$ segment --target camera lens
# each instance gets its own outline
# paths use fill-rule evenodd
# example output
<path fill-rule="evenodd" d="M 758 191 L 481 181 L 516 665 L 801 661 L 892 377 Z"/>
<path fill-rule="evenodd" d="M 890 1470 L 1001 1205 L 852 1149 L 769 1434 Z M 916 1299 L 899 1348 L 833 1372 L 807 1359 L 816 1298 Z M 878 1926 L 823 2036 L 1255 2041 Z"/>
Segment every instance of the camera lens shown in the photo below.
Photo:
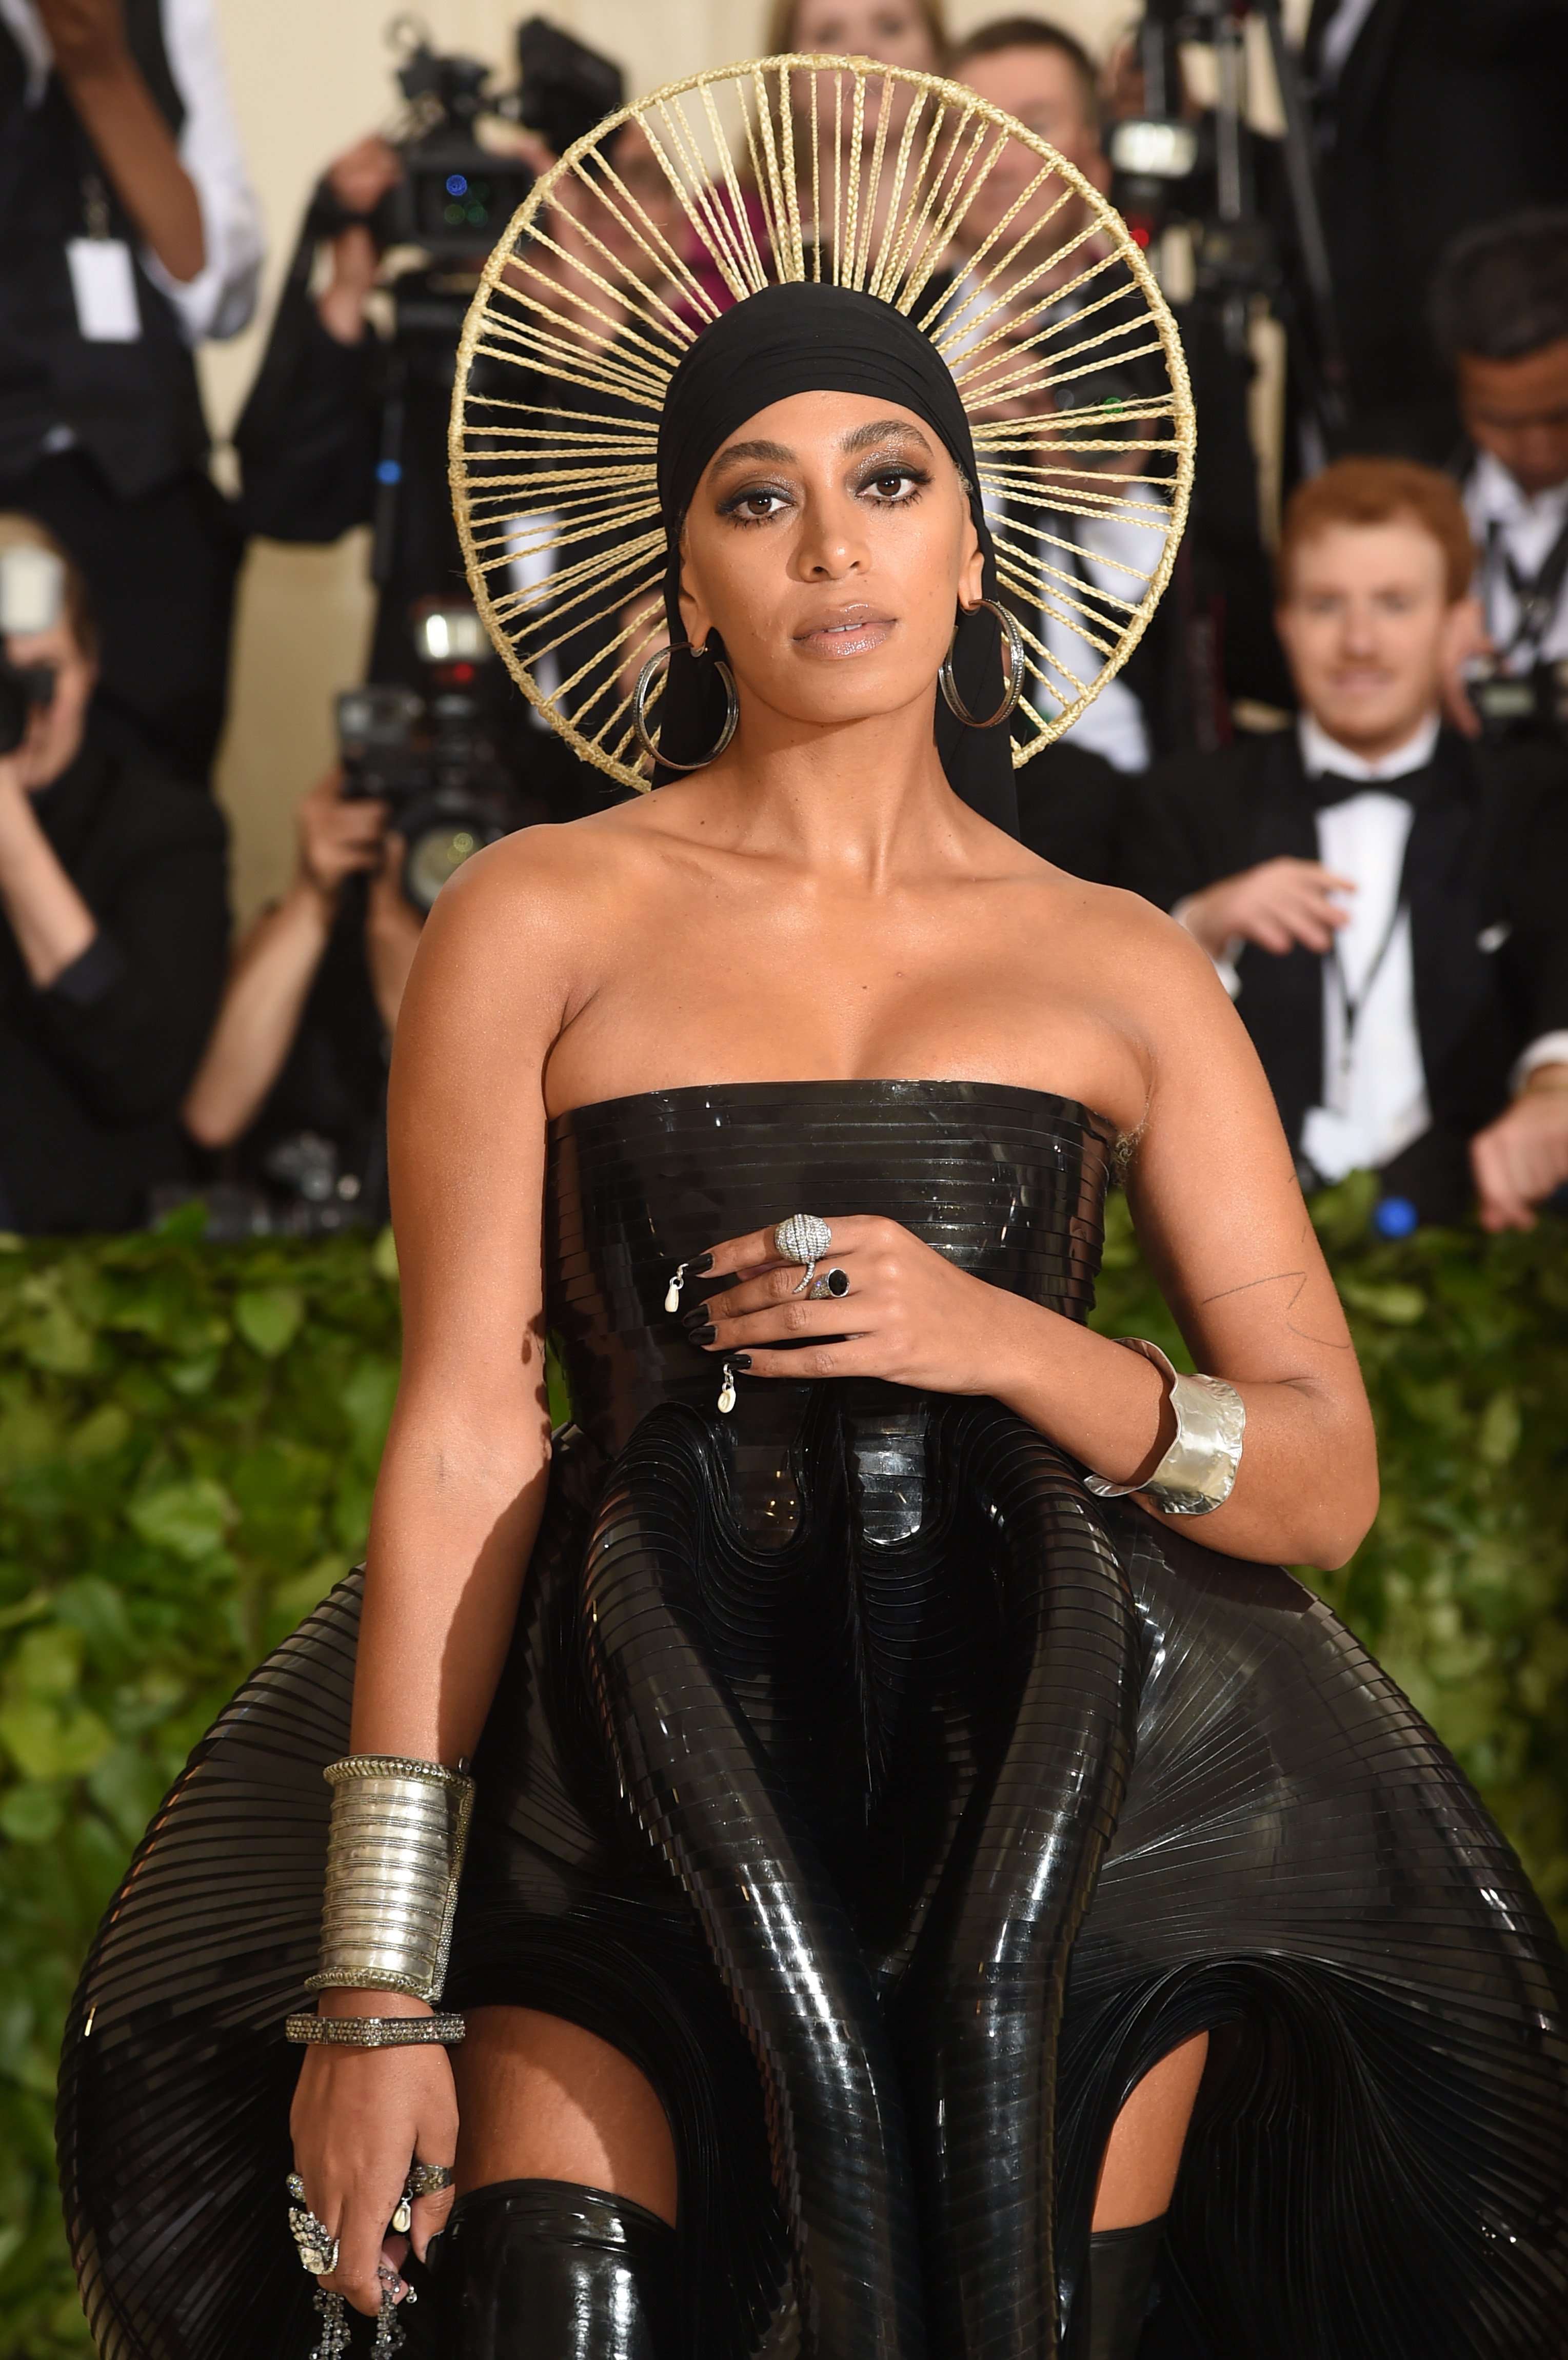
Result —
<path fill-rule="evenodd" d="M 428 912 L 449 879 L 474 853 L 497 839 L 505 831 L 494 819 L 471 812 L 431 818 L 410 833 L 403 873 L 403 887 L 408 901 L 419 911 Z"/>

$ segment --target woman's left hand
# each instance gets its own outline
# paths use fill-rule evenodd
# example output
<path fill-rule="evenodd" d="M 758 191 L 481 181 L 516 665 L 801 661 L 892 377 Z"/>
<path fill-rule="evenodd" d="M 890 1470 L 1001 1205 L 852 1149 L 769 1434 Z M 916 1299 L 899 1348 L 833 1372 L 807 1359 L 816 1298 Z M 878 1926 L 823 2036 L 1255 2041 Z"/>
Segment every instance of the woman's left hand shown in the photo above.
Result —
<path fill-rule="evenodd" d="M 1015 1356 L 1019 1319 L 1039 1308 L 968 1274 L 890 1218 L 861 1216 L 829 1219 L 832 1247 L 815 1266 L 817 1285 L 840 1271 L 848 1284 L 840 1294 L 800 1293 L 805 1268 L 779 1259 L 771 1228 L 716 1246 L 697 1284 L 738 1273 L 737 1284 L 713 1294 L 685 1316 L 691 1340 L 710 1355 L 757 1378 L 877 1377 L 926 1391 L 980 1395 L 998 1390 L 1003 1362 Z"/>

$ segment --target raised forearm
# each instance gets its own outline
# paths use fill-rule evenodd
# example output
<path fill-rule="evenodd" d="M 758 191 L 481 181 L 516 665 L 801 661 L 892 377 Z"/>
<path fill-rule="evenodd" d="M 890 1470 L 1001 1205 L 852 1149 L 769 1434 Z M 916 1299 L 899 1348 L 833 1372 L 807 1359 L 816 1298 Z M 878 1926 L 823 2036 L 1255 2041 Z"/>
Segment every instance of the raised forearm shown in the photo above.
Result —
<path fill-rule="evenodd" d="M 27 797 L 18 786 L 0 783 L 0 897 L 34 987 L 44 991 L 88 948 L 98 932 L 97 922 L 70 878 L 40 826 Z"/>
<path fill-rule="evenodd" d="M 183 169 L 172 136 L 130 53 L 122 49 L 78 66 L 60 60 L 60 70 L 71 104 L 108 177 L 147 245 L 176 281 L 188 282 L 199 276 L 206 257 L 200 202 L 194 184 Z"/>
<path fill-rule="evenodd" d="M 281 1069 L 296 1036 L 310 986 L 327 945 L 332 919 L 332 901 L 306 880 L 299 880 L 278 907 L 265 913 L 256 923 L 237 955 L 214 1030 L 181 1111 L 188 1130 L 200 1144 L 214 1148 L 228 1144 L 249 1126 Z"/>

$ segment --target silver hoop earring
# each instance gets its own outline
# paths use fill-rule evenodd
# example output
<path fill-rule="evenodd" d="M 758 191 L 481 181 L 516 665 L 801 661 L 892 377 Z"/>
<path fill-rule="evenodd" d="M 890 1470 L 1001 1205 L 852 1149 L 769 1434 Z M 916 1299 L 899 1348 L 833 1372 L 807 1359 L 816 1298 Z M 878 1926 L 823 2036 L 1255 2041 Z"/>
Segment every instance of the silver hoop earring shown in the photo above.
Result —
<path fill-rule="evenodd" d="M 632 703 L 632 726 L 641 749 L 654 761 L 677 771 L 691 772 L 707 766 L 726 749 L 735 732 L 739 717 L 738 698 L 732 672 L 724 658 L 714 658 L 715 668 L 724 686 L 727 701 L 726 717 L 716 743 L 709 753 L 696 762 L 681 762 L 664 755 L 649 735 L 646 724 L 646 705 L 657 672 L 669 665 L 673 650 L 668 647 L 656 651 L 641 668 Z"/>
<path fill-rule="evenodd" d="M 938 674 L 942 694 L 952 713 L 966 727 L 981 729 L 996 727 L 1010 716 L 1019 701 L 1024 683 L 1025 651 L 1021 632 L 1013 613 L 996 601 L 983 598 L 970 613 L 985 608 L 996 615 L 1007 648 L 1007 677 L 1003 699 L 994 714 L 986 719 L 977 719 L 968 712 L 958 693 L 952 668 L 958 626 Z"/>

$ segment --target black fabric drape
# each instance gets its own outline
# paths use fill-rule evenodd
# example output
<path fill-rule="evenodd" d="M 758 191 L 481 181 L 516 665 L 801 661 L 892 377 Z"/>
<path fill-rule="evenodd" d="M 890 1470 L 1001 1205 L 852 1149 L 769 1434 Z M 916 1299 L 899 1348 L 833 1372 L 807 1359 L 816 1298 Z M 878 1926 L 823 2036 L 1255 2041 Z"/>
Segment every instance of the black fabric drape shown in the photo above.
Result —
<path fill-rule="evenodd" d="M 995 552 L 978 491 L 978 474 L 969 423 L 950 370 L 928 337 L 889 304 L 852 290 L 815 282 L 767 288 L 724 312 L 689 349 L 671 378 L 659 424 L 659 484 L 669 551 L 664 597 L 672 653 L 661 706 L 659 743 L 679 762 L 695 762 L 716 743 L 725 699 L 714 665 L 689 647 L 679 601 L 681 527 L 703 469 L 726 438 L 759 410 L 803 391 L 838 391 L 894 401 L 921 418 L 939 436 L 971 486 L 970 508 L 984 555 L 984 596 L 999 596 Z M 1019 828 L 1007 732 L 967 727 L 934 692 L 934 738 L 948 781 L 964 802 L 1015 836 Z M 996 710 L 1004 691 L 1000 628 L 984 608 L 955 615 L 954 678 L 966 709 L 981 716 Z"/>

